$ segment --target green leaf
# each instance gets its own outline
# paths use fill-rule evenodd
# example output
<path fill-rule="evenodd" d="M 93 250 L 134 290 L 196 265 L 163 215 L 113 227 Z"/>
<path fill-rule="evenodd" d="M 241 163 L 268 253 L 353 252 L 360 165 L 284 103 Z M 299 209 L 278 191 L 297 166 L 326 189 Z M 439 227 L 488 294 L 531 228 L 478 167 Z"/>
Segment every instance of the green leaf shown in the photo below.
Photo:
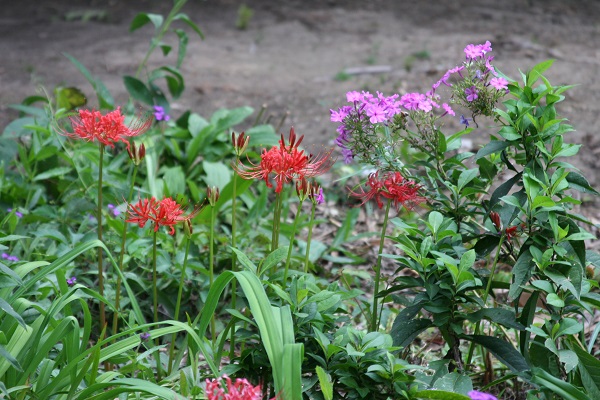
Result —
<path fill-rule="evenodd" d="M 46 171 L 39 174 L 34 178 L 34 181 L 38 181 L 45 180 L 56 177 L 62 177 L 72 171 L 72 167 L 58 167 Z"/>
<path fill-rule="evenodd" d="M 511 126 L 504 126 L 499 130 L 498 134 L 508 141 L 513 141 L 520 140 L 521 136 L 515 128 Z"/>
<path fill-rule="evenodd" d="M 219 161 L 217 162 L 203 161 L 203 167 L 206 174 L 205 183 L 206 181 L 207 186 L 215 186 L 222 190 L 226 184 L 230 182 L 232 173 L 231 168 L 227 166 L 223 163 Z"/>
<path fill-rule="evenodd" d="M 583 193 L 588 193 L 598 195 L 600 194 L 597 190 L 592 187 L 584 176 L 578 173 L 574 172 L 569 172 L 566 177 L 567 182 L 569 182 L 569 187 L 577 190 Z"/>
<path fill-rule="evenodd" d="M 159 29 L 162 24 L 164 19 L 162 15 L 150 13 L 140 13 L 135 16 L 130 25 L 129 31 L 132 32 L 140 28 L 150 22 L 154 25 L 155 29 Z"/>
<path fill-rule="evenodd" d="M 432 321 L 428 319 L 414 319 L 406 321 L 396 317 L 390 333 L 393 339 L 394 346 L 406 347 L 423 331 L 433 325 Z"/>
<path fill-rule="evenodd" d="M 532 263 L 532 256 L 529 251 L 529 248 L 521 253 L 517 261 L 513 267 L 513 281 L 510 287 L 508 296 L 512 299 L 517 299 L 523 290 L 523 286 L 527 283 L 531 275 L 532 271 L 536 264 Z"/>
<path fill-rule="evenodd" d="M 459 193 L 468 183 L 469 183 L 476 177 L 477 177 L 479 172 L 478 168 L 474 168 L 472 169 L 464 170 L 460 175 L 457 184 Z"/>
<path fill-rule="evenodd" d="M 470 400 L 471 398 L 467 396 L 461 394 L 439 390 L 423 390 L 415 393 L 416 399 L 428 399 L 451 400 Z"/>
<path fill-rule="evenodd" d="M 467 336 L 466 338 L 485 347 L 500 361 L 512 371 L 518 374 L 522 374 L 524 372 L 529 370 L 529 366 L 524 358 L 510 343 L 495 337 L 480 335 L 474 335 L 472 336 Z"/>
<path fill-rule="evenodd" d="M 333 386 L 331 378 L 329 374 L 327 374 L 323 368 L 317 365 L 316 369 L 322 394 L 325 400 L 333 400 Z"/>
<path fill-rule="evenodd" d="M 499 152 L 511 146 L 511 143 L 506 141 L 493 140 L 488 143 L 482 148 L 478 151 L 476 155 L 476 159 L 479 159 L 491 154 Z"/>
<path fill-rule="evenodd" d="M 587 395 L 571 384 L 562 380 L 539 368 L 533 368 L 532 371 L 533 372 L 532 383 L 538 384 L 543 388 L 552 392 L 560 396 L 565 400 L 592 400 Z"/>
<path fill-rule="evenodd" d="M 256 125 L 244 132 L 250 137 L 249 146 L 256 146 L 269 147 L 274 146 L 278 144 L 279 138 L 276 133 L 272 125 Z"/>
<path fill-rule="evenodd" d="M 520 330 L 520 331 L 525 330 L 525 326 L 518 322 L 517 322 L 515 313 L 511 310 L 499 308 L 485 308 L 473 313 L 467 315 L 468 319 L 473 322 L 477 322 L 482 319 L 486 319 L 492 322 L 497 323 L 506 327 L 509 328 Z"/>
<path fill-rule="evenodd" d="M 590 396 L 595 399 L 600 399 L 600 360 L 587 352 L 582 348 L 573 340 L 568 342 L 568 347 L 577 354 L 579 360 L 578 369 L 581 375 L 583 385 Z"/>
<path fill-rule="evenodd" d="M 142 81 L 134 77 L 130 76 L 124 76 L 123 78 L 125 86 L 128 92 L 134 99 L 150 106 L 154 105 L 153 97 L 151 92 Z"/>
<path fill-rule="evenodd" d="M 187 24 L 190 28 L 196 32 L 201 39 L 204 39 L 204 35 L 200 29 L 187 15 L 183 13 L 179 13 L 172 19 L 176 20 L 180 20 Z"/>

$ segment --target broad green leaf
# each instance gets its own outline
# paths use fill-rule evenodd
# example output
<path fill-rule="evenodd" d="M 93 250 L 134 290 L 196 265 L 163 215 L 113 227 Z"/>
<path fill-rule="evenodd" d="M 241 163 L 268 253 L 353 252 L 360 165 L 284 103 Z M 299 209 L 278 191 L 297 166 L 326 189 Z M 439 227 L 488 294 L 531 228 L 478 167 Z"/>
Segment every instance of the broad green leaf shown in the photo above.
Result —
<path fill-rule="evenodd" d="M 35 175 L 34 181 L 38 181 L 45 180 L 56 177 L 62 177 L 72 171 L 72 167 L 58 167 L 46 171 L 41 173 L 36 176 Z"/>
<path fill-rule="evenodd" d="M 467 396 L 461 394 L 439 390 L 423 390 L 415 393 L 416 399 L 427 399 L 450 400 L 470 400 L 471 398 Z"/>
<path fill-rule="evenodd" d="M 495 337 L 479 335 L 474 335 L 472 336 L 467 336 L 468 339 L 487 348 L 494 356 L 512 371 L 518 374 L 522 374 L 524 372 L 529 370 L 529 366 L 523 356 L 508 342 Z"/>
<path fill-rule="evenodd" d="M 531 381 L 552 392 L 560 396 L 565 400 L 592 400 L 590 397 L 571 384 L 562 380 L 539 368 L 532 368 L 533 376 Z"/>
<path fill-rule="evenodd" d="M 404 321 L 398 318 L 394 322 L 390 334 L 393 339 L 394 346 L 406 347 L 423 331 L 433 325 L 432 321 L 428 319 L 415 319 Z"/>
<path fill-rule="evenodd" d="M 150 106 L 154 105 L 153 96 L 151 92 L 142 81 L 134 77 L 130 76 L 124 76 L 123 78 L 125 86 L 132 98 L 145 104 Z"/>
<path fill-rule="evenodd" d="M 587 352 L 582 348 L 573 340 L 568 342 L 568 347 L 577 354 L 579 361 L 578 369 L 581 374 L 583 385 L 593 399 L 600 398 L 600 360 Z"/>
<path fill-rule="evenodd" d="M 518 298 L 523 289 L 523 287 L 527 282 L 531 276 L 532 270 L 536 265 L 532 262 L 532 257 L 528 249 L 527 251 L 522 252 L 513 267 L 513 282 L 510 287 L 508 296 L 512 299 Z"/>

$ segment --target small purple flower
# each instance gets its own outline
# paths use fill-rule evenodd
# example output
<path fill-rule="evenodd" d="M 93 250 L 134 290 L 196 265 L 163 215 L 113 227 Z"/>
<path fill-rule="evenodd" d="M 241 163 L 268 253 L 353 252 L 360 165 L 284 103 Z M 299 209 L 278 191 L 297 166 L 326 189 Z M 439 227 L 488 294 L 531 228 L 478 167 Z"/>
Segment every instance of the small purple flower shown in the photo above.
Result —
<path fill-rule="evenodd" d="M 23 214 L 21 212 L 17 211 L 15 211 L 15 215 L 19 218 L 22 218 L 23 216 Z M 12 212 L 12 208 L 8 208 L 7 211 L 8 213 Z"/>
<path fill-rule="evenodd" d="M 168 121 L 170 120 L 170 116 L 167 114 L 165 112 L 164 108 L 161 106 L 154 106 L 154 115 L 157 121 Z"/>
<path fill-rule="evenodd" d="M 345 148 L 342 149 L 342 154 L 344 158 L 344 163 L 347 164 L 351 164 L 353 161 L 354 157 L 351 149 Z"/>
<path fill-rule="evenodd" d="M 508 81 L 505 79 L 501 77 L 495 77 L 490 80 L 489 84 L 493 87 L 498 90 L 502 90 L 507 89 Z"/>
<path fill-rule="evenodd" d="M 464 52 L 466 56 L 467 59 L 475 59 L 481 56 L 484 54 L 480 45 L 479 45 L 470 44 L 465 47 Z"/>
<path fill-rule="evenodd" d="M 19 258 L 15 256 L 13 256 L 5 252 L 4 251 L 1 255 L 2 258 L 8 261 L 15 262 L 19 261 Z"/>
<path fill-rule="evenodd" d="M 112 204 L 108 204 L 107 207 L 108 208 L 111 213 L 112 211 L 113 216 L 116 217 L 121 214 L 121 212 L 117 207 Z"/>
<path fill-rule="evenodd" d="M 148 340 L 150 338 L 150 334 L 146 332 L 144 332 L 139 335 L 141 340 L 144 341 Z"/>
<path fill-rule="evenodd" d="M 315 199 L 317 204 L 319 205 L 325 203 L 325 201 L 323 189 L 321 186 L 319 189 L 319 191 Z"/>
<path fill-rule="evenodd" d="M 476 391 L 477 390 L 473 390 L 473 391 L 468 392 L 468 394 L 471 400 L 498 400 L 496 397 L 488 393 Z"/>
<path fill-rule="evenodd" d="M 478 90 L 475 86 L 471 86 L 471 87 L 464 90 L 466 96 L 466 100 L 469 102 L 471 102 L 477 99 L 478 97 Z"/>
<path fill-rule="evenodd" d="M 464 124 L 465 126 L 465 128 L 469 126 L 469 118 L 465 118 L 464 115 L 461 115 L 460 118 L 460 124 Z"/>
<path fill-rule="evenodd" d="M 75 276 L 71 276 L 73 277 L 68 278 L 66 281 L 68 285 L 69 286 L 71 287 L 75 285 L 77 280 Z"/>

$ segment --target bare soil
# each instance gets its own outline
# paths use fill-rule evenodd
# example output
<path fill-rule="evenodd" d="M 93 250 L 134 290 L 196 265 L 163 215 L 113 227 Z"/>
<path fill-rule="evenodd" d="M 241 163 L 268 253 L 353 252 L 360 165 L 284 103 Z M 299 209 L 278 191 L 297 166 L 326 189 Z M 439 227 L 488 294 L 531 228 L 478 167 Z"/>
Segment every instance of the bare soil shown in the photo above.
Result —
<path fill-rule="evenodd" d="M 233 0 L 205 1 L 192 0 L 182 9 L 203 29 L 206 39 L 201 40 L 191 32 L 187 58 L 182 68 L 187 88 L 182 97 L 172 102 L 174 116 L 188 109 L 208 117 L 217 109 L 249 105 L 258 110 L 265 104 L 275 126 L 285 116 L 282 132 L 292 126 L 311 143 L 329 144 L 335 136 L 335 124 L 329 122 L 329 109 L 341 106 L 348 90 L 381 91 L 385 94 L 424 91 L 449 68 L 462 62 L 464 45 L 491 40 L 496 66 L 508 75 L 518 79 L 518 68 L 524 71 L 549 58 L 557 60 L 547 75 L 553 84 L 580 84 L 566 93 L 567 98 L 559 112 L 577 128 L 566 140 L 584 144 L 575 163 L 596 187 L 600 182 L 600 139 L 598 135 L 600 107 L 600 2 L 592 0 L 487 0 L 423 1 L 381 0 L 369 1 L 299 0 L 285 1 L 249 0 L 244 3 L 254 12 L 245 30 L 235 28 L 241 2 Z M 38 91 L 40 84 L 50 91 L 57 85 L 78 86 L 89 96 L 91 105 L 95 97 L 90 85 L 62 53 L 70 53 L 104 82 L 119 104 L 127 101 L 122 79 L 122 75 L 133 75 L 148 48 L 152 28 L 150 24 L 133 33 L 128 32 L 129 23 L 138 12 L 168 13 L 172 2 L 153 0 L 104 1 L 22 0 L 3 3 L 0 14 L 0 130 L 18 113 L 7 107 Z M 166 59 L 157 52 L 150 60 L 150 66 L 174 62 L 176 50 Z M 371 69 L 383 71 L 353 74 L 352 69 L 365 72 Z M 482 127 L 478 137 L 491 133 Z M 449 129 L 460 127 L 456 121 Z M 175 43 L 173 35 L 167 42 Z"/>

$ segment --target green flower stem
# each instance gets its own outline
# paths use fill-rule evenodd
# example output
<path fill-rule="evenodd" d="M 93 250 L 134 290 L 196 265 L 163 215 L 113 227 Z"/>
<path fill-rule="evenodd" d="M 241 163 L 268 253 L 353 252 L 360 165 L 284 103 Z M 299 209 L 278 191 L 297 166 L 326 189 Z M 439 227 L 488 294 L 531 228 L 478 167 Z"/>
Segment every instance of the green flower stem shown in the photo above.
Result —
<path fill-rule="evenodd" d="M 153 241 L 153 271 L 152 275 L 153 293 L 153 314 L 154 322 L 158 324 L 158 302 L 157 279 L 157 236 L 158 232 L 154 230 Z M 157 349 L 155 358 L 156 362 L 157 376 L 157 380 L 161 379 L 162 372 L 162 368 L 160 358 L 160 353 Z M 157 338 L 155 342 L 155 347 L 159 347 L 159 339 Z"/>
<path fill-rule="evenodd" d="M 209 278 L 210 286 L 212 287 L 214 280 L 214 236 L 215 214 L 215 206 L 211 204 L 210 217 L 210 222 L 209 245 Z M 215 316 L 213 315 L 211 319 L 211 338 L 214 346 L 216 340 L 216 325 Z"/>
<path fill-rule="evenodd" d="M 289 268 L 295 237 L 297 226 L 298 221 L 302 210 L 302 201 L 300 201 L 296 213 L 293 223 L 292 229 L 286 261 L 284 272 L 283 281 L 284 289 L 286 284 L 288 275 Z"/>
<path fill-rule="evenodd" d="M 103 207 L 103 198 L 102 194 L 103 184 L 103 170 L 104 144 L 99 144 L 99 168 L 98 191 L 97 227 L 98 226 L 97 232 L 98 240 L 102 242 L 103 240 L 103 219 L 102 215 Z M 100 296 L 104 296 L 104 287 L 103 264 L 103 253 L 101 248 L 98 248 L 98 288 Z M 105 329 L 106 322 L 105 309 L 105 304 L 101 301 L 99 305 L 99 310 L 100 328 L 101 330 Z"/>
<path fill-rule="evenodd" d="M 491 285 L 494 277 L 502 247 L 506 238 L 505 232 L 503 231 L 500 238 L 497 251 L 495 255 L 491 270 L 486 287 L 483 298 L 484 308 L 486 305 L 488 296 L 491 290 Z M 470 364 L 472 359 L 475 344 L 472 341 L 470 344 L 466 362 L 466 366 Z M 474 334 L 475 335 L 479 334 L 480 328 L 480 320 L 476 324 Z"/>
<path fill-rule="evenodd" d="M 136 72 L 135 77 L 138 78 L 146 65 L 151 55 L 155 49 L 162 41 L 163 36 L 167 33 L 170 26 L 174 19 L 177 15 L 186 2 L 188 0 L 175 0 L 174 5 L 170 12 L 161 26 L 159 31 L 156 35 L 152 40 L 149 48 L 144 58 L 140 64 Z"/>
<path fill-rule="evenodd" d="M 231 244 L 232 248 L 236 248 L 237 244 L 236 235 L 236 229 L 237 225 L 236 218 L 237 190 L 237 174 L 233 174 L 232 201 L 232 211 L 231 234 Z M 237 282 L 234 278 L 232 282 L 231 302 L 231 306 L 235 311 L 237 300 Z M 233 359 L 235 355 L 235 325 L 231 328 L 230 339 L 230 359 Z M 234 273 L 237 269 L 237 254 L 232 251 L 232 262 L 231 269 Z M 239 162 L 239 157 L 236 161 Z"/>
<path fill-rule="evenodd" d="M 276 197 L 274 213 L 273 222 L 272 238 L 271 247 L 271 252 L 278 248 L 280 222 L 281 216 L 282 202 L 282 196 L 281 191 L 280 193 L 276 193 Z"/>
<path fill-rule="evenodd" d="M 188 237 L 186 244 L 184 260 L 181 269 L 181 276 L 180 276 L 178 292 L 175 310 L 173 319 L 177 321 L 179 317 L 180 308 L 181 304 L 182 294 L 186 271 L 187 262 L 188 258 L 191 240 Z M 176 338 L 176 333 L 173 333 L 170 346 L 169 353 L 169 357 L 168 370 L 167 375 L 171 375 L 173 360 L 174 350 Z"/>
<path fill-rule="evenodd" d="M 315 213 L 317 204 L 314 201 L 312 204 L 310 221 L 309 222 L 309 230 L 308 232 L 306 248 L 304 264 L 304 273 L 308 273 L 309 258 L 311 243 L 312 236 L 313 232 L 314 222 Z"/>
<path fill-rule="evenodd" d="M 117 278 L 115 297 L 115 313 L 113 314 L 113 318 L 112 333 L 115 334 L 117 333 L 118 325 L 118 318 L 120 309 L 120 305 L 121 285 L 122 285 L 121 276 L 123 272 L 123 265 L 125 250 L 128 224 L 125 221 L 124 224 L 122 235 L 121 249 L 118 268 L 121 273 Z M 130 204 L 132 196 L 138 169 L 137 165 L 134 164 L 134 167 L 131 182 L 129 194 L 127 199 L 127 203 Z"/>
<path fill-rule="evenodd" d="M 384 220 L 381 232 L 378 254 L 375 267 L 375 275 L 372 310 L 371 323 L 370 331 L 377 331 L 379 323 L 379 314 L 377 306 L 377 296 L 379 292 L 380 281 L 381 277 L 381 267 L 382 253 L 384 245 L 391 204 L 391 199 L 388 199 L 386 207 Z"/>

